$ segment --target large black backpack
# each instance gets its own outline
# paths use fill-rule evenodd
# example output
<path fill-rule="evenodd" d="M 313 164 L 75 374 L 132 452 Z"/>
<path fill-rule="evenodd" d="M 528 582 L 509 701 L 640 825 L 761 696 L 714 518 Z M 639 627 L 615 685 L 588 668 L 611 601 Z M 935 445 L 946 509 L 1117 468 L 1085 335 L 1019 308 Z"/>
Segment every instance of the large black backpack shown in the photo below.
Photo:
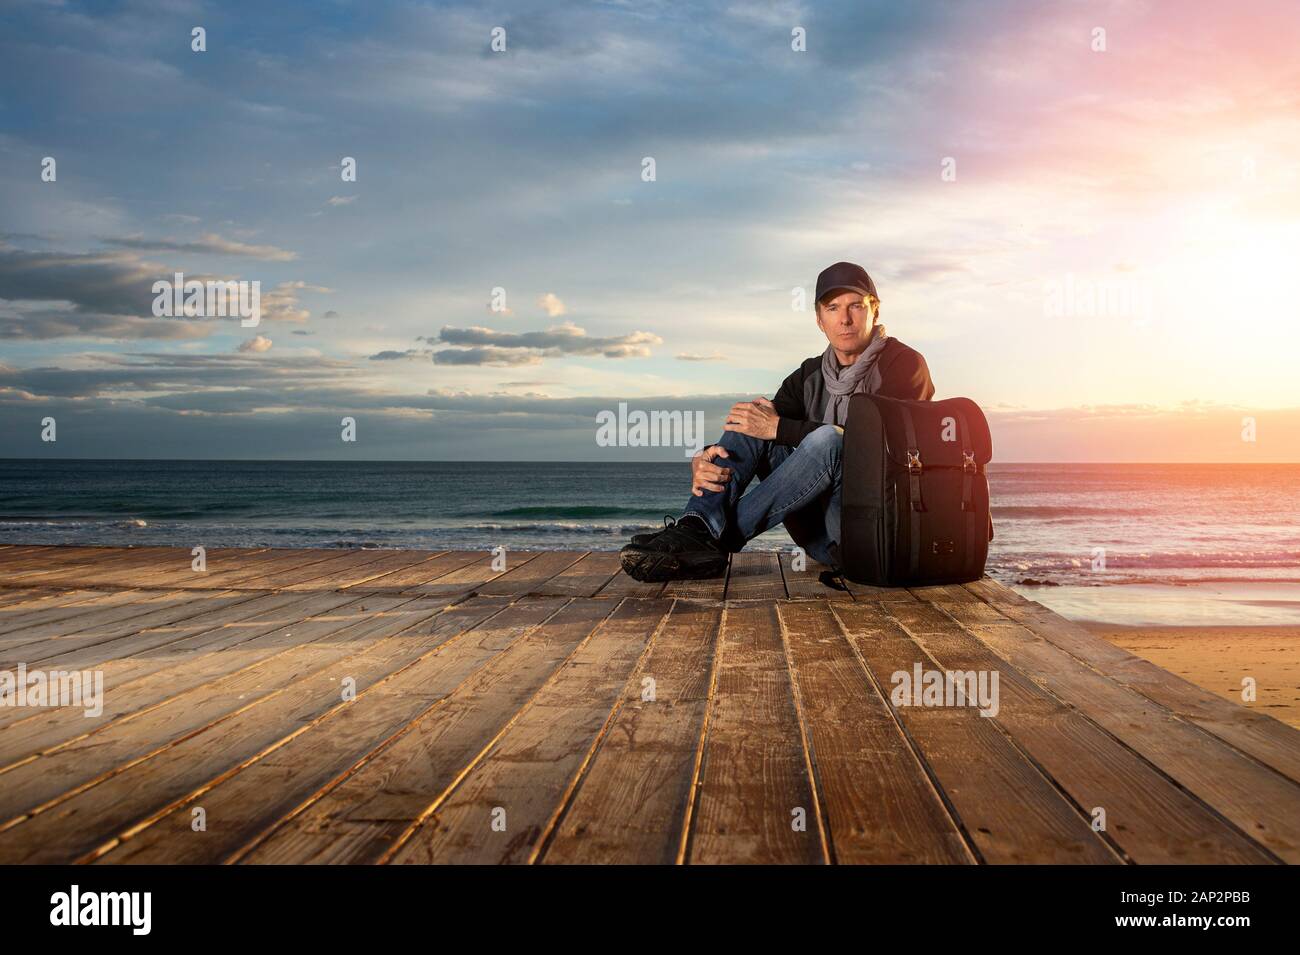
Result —
<path fill-rule="evenodd" d="M 968 582 L 982 577 L 992 530 L 989 512 L 989 491 L 984 469 L 992 454 L 991 437 L 986 418 L 974 401 L 964 398 L 929 401 L 900 400 L 865 394 L 850 398 L 843 450 L 840 557 L 842 573 L 852 581 L 881 586 L 903 586 Z"/>

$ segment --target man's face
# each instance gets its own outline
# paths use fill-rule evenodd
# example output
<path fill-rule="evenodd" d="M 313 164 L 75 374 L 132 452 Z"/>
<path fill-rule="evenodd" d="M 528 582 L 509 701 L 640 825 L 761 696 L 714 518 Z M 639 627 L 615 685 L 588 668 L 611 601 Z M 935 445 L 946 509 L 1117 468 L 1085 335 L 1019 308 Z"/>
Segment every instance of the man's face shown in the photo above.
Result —
<path fill-rule="evenodd" d="M 868 345 L 875 319 L 875 310 L 861 293 L 845 292 L 826 299 L 817 305 L 817 322 L 833 349 L 843 354 L 856 355 L 864 351 Z"/>

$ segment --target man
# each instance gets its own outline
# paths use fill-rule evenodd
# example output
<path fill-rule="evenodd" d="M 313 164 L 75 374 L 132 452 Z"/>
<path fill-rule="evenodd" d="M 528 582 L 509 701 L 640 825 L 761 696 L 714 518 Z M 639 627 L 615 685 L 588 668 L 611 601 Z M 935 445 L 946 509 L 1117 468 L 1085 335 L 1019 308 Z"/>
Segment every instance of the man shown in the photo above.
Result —
<path fill-rule="evenodd" d="M 863 267 L 842 261 L 824 270 L 818 277 L 815 300 L 816 323 L 829 341 L 824 354 L 807 359 L 784 382 L 773 400 L 760 397 L 734 405 L 728 414 L 721 440 L 692 459 L 692 497 L 679 520 L 666 519 L 663 531 L 635 536 L 621 551 L 621 565 L 631 577 L 643 581 L 714 577 L 724 573 L 729 554 L 778 523 L 784 523 L 792 538 L 814 559 L 835 566 L 840 532 L 841 447 L 850 395 L 864 393 L 903 399 L 929 400 L 935 392 L 925 360 L 919 353 L 889 336 L 878 321 L 880 304 L 874 283 Z M 761 483 L 748 494 L 743 493 L 756 475 Z"/>

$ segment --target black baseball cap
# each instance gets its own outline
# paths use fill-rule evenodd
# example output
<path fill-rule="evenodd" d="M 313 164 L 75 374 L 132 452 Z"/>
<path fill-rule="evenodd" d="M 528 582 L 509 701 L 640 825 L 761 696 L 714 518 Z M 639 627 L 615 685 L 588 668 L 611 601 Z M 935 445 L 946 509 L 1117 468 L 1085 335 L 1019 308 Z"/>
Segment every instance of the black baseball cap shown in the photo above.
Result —
<path fill-rule="evenodd" d="M 815 301 L 820 302 L 827 293 L 834 291 L 854 291 L 879 300 L 873 280 L 861 266 L 847 262 L 839 262 L 821 271 L 818 277 L 816 286 Z"/>

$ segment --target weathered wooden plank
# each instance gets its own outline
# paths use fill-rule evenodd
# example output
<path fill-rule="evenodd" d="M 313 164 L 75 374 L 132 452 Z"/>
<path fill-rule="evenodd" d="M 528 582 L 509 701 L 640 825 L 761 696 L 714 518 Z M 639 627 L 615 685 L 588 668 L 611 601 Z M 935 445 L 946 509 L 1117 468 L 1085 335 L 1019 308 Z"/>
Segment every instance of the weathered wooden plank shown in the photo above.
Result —
<path fill-rule="evenodd" d="M 821 573 L 832 570 L 827 565 L 820 563 L 805 555 L 796 565 L 796 555 L 788 552 L 781 552 L 778 556 L 789 599 L 853 600 L 852 591 L 848 589 L 838 590 L 823 583 L 821 579 Z"/>
<path fill-rule="evenodd" d="M 1195 862 L 1223 864 L 1272 862 L 1276 859 L 1113 736 L 998 657 L 986 645 L 934 605 L 919 603 L 881 607 L 944 667 L 956 670 L 1000 669 L 1001 708 L 994 719 L 1039 766 L 1093 819 L 1103 809 L 1107 835 L 1128 858 L 1138 863 L 1171 864 Z"/>
<path fill-rule="evenodd" d="M 418 568 L 434 557 L 437 553 L 387 550 L 372 551 L 366 553 L 381 555 L 376 559 L 371 559 L 344 566 L 331 566 L 326 573 L 284 586 L 280 589 L 291 591 L 330 589 L 343 590 L 361 586 L 370 581 L 381 578 L 392 572 Z"/>
<path fill-rule="evenodd" d="M 1001 616 L 997 623 L 988 619 L 989 604 L 977 603 L 949 603 L 942 608 L 1008 662 L 1098 723 L 1278 856 L 1290 862 L 1300 861 L 1300 790 L 1293 781 L 1259 763 L 1157 703 L 1097 672 L 1021 625 Z"/>
<path fill-rule="evenodd" d="M 256 593 L 229 591 L 212 591 L 193 596 L 177 591 L 156 595 L 136 591 L 137 599 L 128 604 L 92 611 L 72 619 L 25 628 L 0 638 L 0 667 L 15 666 L 21 662 L 31 664 L 71 651 L 94 645 L 106 645 L 147 628 L 184 620 L 208 610 L 253 599 Z"/>
<path fill-rule="evenodd" d="M 15 544 L 10 543 L 0 546 L 0 564 L 2 564 L 14 556 L 30 553 L 47 545 Z"/>
<path fill-rule="evenodd" d="M 3 576 L 8 569 L 59 559 L 68 560 L 71 556 L 67 553 L 76 549 L 72 547 L 59 547 L 47 545 L 8 545 L 0 554 L 0 582 L 4 581 Z"/>
<path fill-rule="evenodd" d="M 454 551 L 440 554 L 411 568 L 391 572 L 346 588 L 355 591 L 381 593 L 397 593 L 409 588 L 427 584 L 482 558 L 482 552 L 466 551 Z"/>
<path fill-rule="evenodd" d="M 351 705 L 341 691 L 344 680 L 353 680 L 357 689 L 367 687 L 408 666 L 434 648 L 504 606 L 504 599 L 487 597 L 446 610 L 437 599 L 416 599 L 367 623 L 372 633 L 383 637 L 359 649 L 355 640 L 344 646 L 357 651 L 339 656 L 289 683 L 282 673 L 270 692 L 205 725 L 201 733 L 189 732 L 142 757 L 122 759 L 139 744 L 127 739 L 125 748 L 111 745 L 110 728 L 83 747 L 74 746 L 10 772 L 11 777 L 29 767 L 71 755 L 77 774 L 111 763 L 112 770 L 27 812 L 26 817 L 0 826 L 0 862 L 53 863 L 87 859 L 113 844 L 113 840 L 163 813 L 227 771 L 272 751 L 333 709 Z M 153 724 L 146 736 L 155 740 L 171 721 L 159 709 L 132 722 Z M 227 688 L 225 706 L 263 688 L 250 678 Z M 7 788 L 0 795 L 7 809 L 13 802 Z M 24 784 L 21 798 L 29 799 L 33 787 Z M 152 758 L 165 750 L 166 758 Z"/>
<path fill-rule="evenodd" d="M 204 589 L 271 589 L 263 583 L 271 575 L 278 572 L 295 570 L 313 566 L 337 559 L 341 552 L 317 548 L 259 550 L 237 560 L 209 562 L 206 572 L 195 572 L 188 566 L 181 569 L 176 586 Z"/>
<path fill-rule="evenodd" d="M 176 589 L 180 588 L 211 589 L 226 589 L 222 584 L 225 575 L 238 568 L 263 565 L 269 562 L 285 561 L 288 555 L 303 552 L 257 548 L 211 549 L 206 554 L 209 570 L 205 572 L 196 571 L 193 566 L 195 559 L 190 550 L 169 548 L 145 564 L 130 569 L 130 586 L 138 586 L 142 589 Z M 97 586 L 108 588 L 127 586 L 126 578 L 120 573 L 116 576 L 107 570 L 96 574 Z"/>
<path fill-rule="evenodd" d="M 539 859 L 547 863 L 675 863 L 682 857 L 711 682 L 713 657 L 722 616 L 721 608 L 678 601 L 623 689 L 616 712 L 586 768 L 579 785 Z"/>
<path fill-rule="evenodd" d="M 908 592 L 918 600 L 933 602 L 979 602 L 979 598 L 961 585 L 951 584 L 949 585 L 934 585 L 922 587 L 913 587 L 907 588 Z"/>
<path fill-rule="evenodd" d="M 534 861 L 580 771 L 613 718 L 622 690 L 631 678 L 639 684 L 639 676 L 633 672 L 645 646 L 656 637 L 647 624 L 658 623 L 654 611 L 639 618 L 635 637 L 613 628 L 602 628 L 572 654 L 498 738 L 488 753 L 464 774 L 462 779 L 399 838 L 384 860 L 399 863 L 521 863 Z"/>
<path fill-rule="evenodd" d="M 6 621 L 21 613 L 26 613 L 38 608 L 41 603 L 59 599 L 67 599 L 69 594 L 76 594 L 81 599 L 86 599 L 94 595 L 98 591 L 86 590 L 71 591 L 62 589 L 13 588 L 15 589 L 0 590 L 0 622 Z"/>
<path fill-rule="evenodd" d="M 75 584 L 84 584 L 104 588 L 141 588 L 143 581 L 153 575 L 160 569 L 188 566 L 192 559 L 189 548 L 168 547 L 141 547 L 128 552 L 128 558 L 119 560 L 107 555 L 97 558 L 83 569 L 71 570 L 51 578 Z"/>
<path fill-rule="evenodd" d="M 582 557 L 582 552 L 544 552 L 532 556 L 522 564 L 517 562 L 519 555 L 507 555 L 515 565 L 503 574 L 485 582 L 477 591 L 483 594 L 522 595 L 537 592 L 548 580 L 577 562 Z"/>
<path fill-rule="evenodd" d="M 829 862 L 796 709 L 775 605 L 728 606 L 720 632 L 715 682 L 688 849 L 690 864 L 782 863 L 809 864 Z"/>
<path fill-rule="evenodd" d="M 26 585 L 50 586 L 69 585 L 85 587 L 100 586 L 102 581 L 136 568 L 149 566 L 179 552 L 179 548 L 163 547 L 144 547 L 140 548 L 95 548 L 94 554 L 78 554 L 66 561 L 55 558 L 11 570 L 5 574 L 5 586 Z"/>
<path fill-rule="evenodd" d="M 886 612 L 883 603 L 854 602 L 833 607 L 849 640 L 876 683 L 890 699 L 897 717 L 959 818 L 982 861 L 990 863 L 1077 864 L 1118 864 L 1121 858 L 1093 831 L 1083 809 L 1064 799 L 1053 783 L 1025 758 L 989 718 L 1000 711 L 1001 666 L 968 671 L 976 677 L 974 685 L 987 691 L 984 699 L 977 695 L 947 698 L 941 685 L 937 702 L 921 697 L 927 674 L 948 675 Z M 902 693 L 905 681 L 913 684 L 914 693 Z M 1014 802 L 1006 798 L 1007 792 L 1017 793 Z"/>
<path fill-rule="evenodd" d="M 194 570 L 195 557 L 191 551 L 180 550 L 133 572 L 133 585 L 140 588 L 163 589 L 210 586 L 211 574 Z M 210 569 L 244 566 L 258 560 L 267 560 L 285 552 L 269 551 L 265 548 L 213 548 L 204 550 L 205 565 Z M 226 589 L 218 584 L 217 589 Z"/>
<path fill-rule="evenodd" d="M 103 672 L 105 667 L 123 658 L 163 648 L 190 635 L 204 632 L 223 625 L 232 625 L 272 608 L 293 601 L 293 595 L 264 594 L 253 594 L 249 600 L 203 605 L 192 615 L 173 623 L 165 622 L 155 627 L 144 627 L 107 642 L 74 643 L 62 652 L 43 658 L 40 662 L 42 670 L 65 669 L 93 669 Z M 211 610 L 203 610 L 202 606 L 210 606 Z M 0 715 L 0 726 L 4 722 Z"/>
<path fill-rule="evenodd" d="M 359 600 L 359 595 L 344 596 L 330 593 L 305 595 L 271 593 L 211 615 L 202 615 L 203 625 L 145 631 L 129 639 L 133 655 L 102 662 L 87 658 L 87 651 L 78 651 L 41 662 L 45 668 L 79 669 L 93 666 L 103 675 L 104 707 L 102 714 L 88 718 L 80 708 L 37 709 L 0 709 L 0 726 L 10 727 L 0 738 L 0 767 L 4 767 L 97 731 L 113 719 L 156 705 L 180 693 L 225 674 L 241 670 L 286 649 L 324 637 L 358 620 L 365 611 L 354 608 L 353 615 L 331 612 Z M 143 677 L 167 671 L 148 683 Z"/>
<path fill-rule="evenodd" d="M 618 554 L 611 552 L 589 552 L 574 564 L 549 579 L 537 589 L 538 594 L 549 595 L 583 597 L 593 597 L 617 575 L 622 573 Z"/>
<path fill-rule="evenodd" d="M 358 569 L 383 560 L 388 552 L 380 550 L 352 550 L 342 552 L 337 556 L 322 561 L 306 562 L 294 569 L 278 569 L 242 582 L 242 586 L 260 589 L 332 589 L 331 579 L 337 575 L 346 575 Z"/>
<path fill-rule="evenodd" d="M 784 599 L 787 593 L 777 554 L 773 552 L 743 552 L 732 554 L 724 596 L 729 600 L 760 599 Z"/>
<path fill-rule="evenodd" d="M 596 599 L 571 602 L 548 623 L 498 656 L 393 742 L 271 832 L 237 854 L 237 860 L 251 863 L 322 862 L 370 863 L 383 859 L 400 838 L 439 806 L 446 795 L 504 731 L 558 667 L 599 632 L 602 643 L 642 643 L 668 609 L 667 604 L 642 601 L 615 602 Z"/>
<path fill-rule="evenodd" d="M 376 597 L 327 617 L 318 624 L 315 634 L 332 638 L 291 645 L 251 666 L 237 668 L 215 679 L 205 679 L 181 693 L 171 693 L 173 673 L 156 674 L 118 689 L 105 703 L 105 716 L 69 743 L 48 746 L 39 758 L 5 768 L 0 789 L 0 829 L 104 779 L 123 766 L 149 758 L 190 734 L 208 728 L 223 718 L 248 709 L 284 690 L 296 678 L 314 675 L 438 612 L 439 608 L 400 597 Z M 205 664 L 221 668 L 227 661 L 207 659 Z"/>
<path fill-rule="evenodd" d="M 516 554 L 513 563 L 499 570 L 492 554 L 479 552 L 476 559 L 448 573 L 439 576 L 429 582 L 408 587 L 403 591 L 408 594 L 429 595 L 451 595 L 465 594 L 478 591 L 488 583 L 508 572 L 519 571 L 539 557 L 539 552 L 527 552 Z"/>
<path fill-rule="evenodd" d="M 0 563 L 0 586 L 14 585 L 33 572 L 46 572 L 68 568 L 93 566 L 94 562 L 109 557 L 121 558 L 137 552 L 134 548 L 116 548 L 89 546 L 36 545 L 15 552 Z"/>
<path fill-rule="evenodd" d="M 635 580 L 622 571 L 620 566 L 620 571 L 598 592 L 598 596 L 605 597 L 619 597 L 652 598 L 663 595 L 665 586 L 663 582 L 655 583 L 646 583 Z"/>
<path fill-rule="evenodd" d="M 979 599 L 992 604 L 1028 604 L 1032 603 L 1013 589 L 985 575 L 980 580 L 961 585 L 969 592 L 973 594 Z"/>
<path fill-rule="evenodd" d="M 722 600 L 725 594 L 727 578 L 727 573 L 725 572 L 718 577 L 689 580 L 672 580 L 664 583 L 662 596 L 695 600 Z"/>
<path fill-rule="evenodd" d="M 552 616 L 565 602 L 564 598 L 525 598 L 442 644 L 401 671 L 361 691 L 349 706 L 334 708 L 271 753 L 228 771 L 177 803 L 161 817 L 128 831 L 97 861 L 115 863 L 210 863 L 223 861 L 327 787 L 359 768 L 373 752 L 411 728 L 411 723 L 447 697 L 472 674 Z M 203 809 L 207 828 L 199 834 L 192 830 L 193 807 Z"/>
<path fill-rule="evenodd" d="M 827 602 L 809 601 L 778 604 L 801 720 L 810 751 L 832 859 L 839 862 L 907 863 L 930 862 L 969 863 L 975 859 L 882 698 L 869 682 Z"/>
<path fill-rule="evenodd" d="M 1232 703 L 1100 638 L 1039 604 L 1026 601 L 1010 601 L 998 593 L 993 605 L 1000 614 L 1024 626 L 1046 640 L 1119 683 L 1142 694 L 1296 782 L 1300 783 L 1300 732 L 1262 712 Z M 983 593 L 997 594 L 990 588 L 984 588 Z"/>
<path fill-rule="evenodd" d="M 17 595 L 27 595 L 31 598 L 26 602 L 4 608 L 7 612 L 0 616 L 0 637 L 7 637 L 28 629 L 58 622 L 74 620 L 91 612 L 91 608 L 99 609 L 130 604 L 139 600 L 141 595 L 135 591 L 65 590 L 53 594 L 32 590 L 16 590 L 9 593 Z"/>

